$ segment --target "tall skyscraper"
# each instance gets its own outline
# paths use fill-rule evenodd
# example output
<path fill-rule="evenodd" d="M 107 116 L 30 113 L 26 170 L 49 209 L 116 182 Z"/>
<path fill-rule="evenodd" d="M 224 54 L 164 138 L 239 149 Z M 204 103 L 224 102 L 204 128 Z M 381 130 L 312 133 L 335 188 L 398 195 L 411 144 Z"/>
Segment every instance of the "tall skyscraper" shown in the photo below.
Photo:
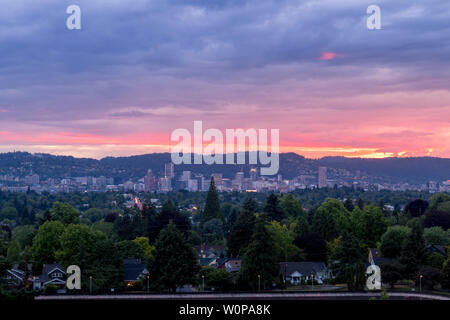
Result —
<path fill-rule="evenodd" d="M 154 177 L 151 169 L 148 169 L 146 176 L 144 177 L 145 191 L 153 191 L 157 189 L 157 181 L 155 177 Z"/>
<path fill-rule="evenodd" d="M 318 188 L 322 188 L 327 187 L 327 168 L 322 166 L 318 168 Z"/>
<path fill-rule="evenodd" d="M 172 179 L 174 176 L 174 164 L 172 163 L 166 163 L 165 166 L 165 177 L 170 178 L 168 179 Z"/>

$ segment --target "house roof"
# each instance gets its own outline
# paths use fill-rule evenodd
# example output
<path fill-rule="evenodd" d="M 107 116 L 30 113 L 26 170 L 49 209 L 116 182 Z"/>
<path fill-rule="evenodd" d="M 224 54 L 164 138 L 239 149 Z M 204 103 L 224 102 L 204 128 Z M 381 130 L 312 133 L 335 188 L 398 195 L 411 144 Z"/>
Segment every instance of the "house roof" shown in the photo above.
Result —
<path fill-rule="evenodd" d="M 299 274 L 306 275 L 315 274 L 327 272 L 327 268 L 324 262 L 280 262 L 280 271 L 283 275 L 286 269 L 286 275 L 290 275 L 296 272 L 301 273 Z"/>
<path fill-rule="evenodd" d="M 144 274 L 148 274 L 148 271 L 145 264 L 142 264 L 140 259 L 124 259 L 123 261 L 124 275 L 124 280 L 127 281 L 136 281 L 140 279 Z"/>
<path fill-rule="evenodd" d="M 208 266 L 215 262 L 216 260 L 216 258 L 200 258 L 199 261 L 201 266 Z"/>
<path fill-rule="evenodd" d="M 426 247 L 427 249 L 427 250 L 443 255 L 445 257 L 447 257 L 447 252 L 444 246 L 440 245 L 431 244 Z"/>

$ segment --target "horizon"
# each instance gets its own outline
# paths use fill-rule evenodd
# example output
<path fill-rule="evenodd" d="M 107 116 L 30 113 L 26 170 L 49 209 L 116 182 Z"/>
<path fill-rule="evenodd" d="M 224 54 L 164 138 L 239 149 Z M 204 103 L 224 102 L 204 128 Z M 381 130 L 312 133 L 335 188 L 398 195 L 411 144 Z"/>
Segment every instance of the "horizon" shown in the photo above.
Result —
<path fill-rule="evenodd" d="M 39 155 L 48 155 L 58 157 L 71 157 L 77 159 L 86 159 L 101 160 L 107 158 L 122 158 L 137 157 L 149 155 L 160 154 L 165 154 L 170 155 L 170 152 L 154 152 L 138 154 L 133 154 L 121 156 L 113 156 L 111 155 L 98 158 L 90 157 L 80 157 L 69 154 L 59 154 L 44 152 L 33 152 L 22 150 L 15 150 L 11 151 L 0 151 L 0 155 L 19 153 L 26 153 L 30 154 L 34 156 Z M 294 154 L 297 156 L 302 157 L 308 160 L 320 160 L 326 158 L 341 158 L 350 159 L 373 160 L 401 159 L 424 159 L 422 158 L 437 159 L 450 160 L 450 157 L 426 156 L 402 156 L 400 157 L 394 156 L 378 158 L 356 157 L 336 156 L 325 156 L 318 158 L 310 158 L 298 153 L 294 152 L 279 152 L 278 155 L 287 154 Z M 220 155 L 226 155 L 226 153 L 222 154 L 217 154 Z M 194 153 L 190 154 L 194 156 Z M 233 154 L 237 154 L 236 152 Z M 248 153 L 248 151 L 245 152 Z"/>

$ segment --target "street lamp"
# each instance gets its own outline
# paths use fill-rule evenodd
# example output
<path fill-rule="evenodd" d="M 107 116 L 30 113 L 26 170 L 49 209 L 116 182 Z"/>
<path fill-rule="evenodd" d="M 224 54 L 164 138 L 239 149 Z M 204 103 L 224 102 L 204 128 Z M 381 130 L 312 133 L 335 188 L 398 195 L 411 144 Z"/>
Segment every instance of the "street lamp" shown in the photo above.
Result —
<path fill-rule="evenodd" d="M 200 276 L 202 277 L 202 291 L 204 291 L 204 282 L 205 276 L 204 275 Z"/>
<path fill-rule="evenodd" d="M 149 291 L 149 275 L 146 276 L 147 280 L 147 294 Z"/>
<path fill-rule="evenodd" d="M 419 292 L 422 292 L 422 285 L 421 284 L 423 276 L 424 275 L 420 274 L 419 279 Z"/>
<path fill-rule="evenodd" d="M 261 276 L 262 275 L 258 274 L 258 291 L 260 291 L 260 284 Z"/>
<path fill-rule="evenodd" d="M 92 278 L 94 277 L 90 276 L 89 275 L 90 283 L 90 294 L 92 294 Z"/>
<path fill-rule="evenodd" d="M 314 274 L 311 274 L 311 280 L 312 288 L 312 292 L 314 289 Z"/>

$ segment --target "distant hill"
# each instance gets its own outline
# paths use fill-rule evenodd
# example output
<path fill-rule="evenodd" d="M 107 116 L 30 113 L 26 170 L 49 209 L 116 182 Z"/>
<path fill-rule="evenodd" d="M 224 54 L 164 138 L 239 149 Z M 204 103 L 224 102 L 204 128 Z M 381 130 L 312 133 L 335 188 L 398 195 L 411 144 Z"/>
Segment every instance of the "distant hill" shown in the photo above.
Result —
<path fill-rule="evenodd" d="M 39 174 L 42 178 L 53 177 L 101 176 L 114 177 L 118 183 L 130 178 L 142 178 L 149 168 L 157 174 L 164 174 L 164 164 L 170 162 L 171 158 L 169 153 L 158 153 L 124 157 L 107 157 L 100 160 L 85 158 L 77 158 L 69 156 L 58 156 L 47 154 L 33 154 L 25 152 L 0 153 L 0 175 L 10 174 L 14 176 L 25 176 L 32 172 Z M 397 182 L 425 183 L 431 180 L 440 181 L 450 179 L 450 159 L 426 157 L 416 158 L 400 158 L 368 159 L 337 157 L 326 157 L 318 160 L 308 159 L 294 153 L 281 153 L 280 158 L 280 168 L 279 173 L 285 178 L 292 178 L 300 174 L 315 175 L 319 166 L 325 166 L 329 168 L 330 176 L 336 169 L 345 169 L 353 174 L 360 170 L 361 175 Z M 232 178 L 236 172 L 243 170 L 247 175 L 252 165 L 180 165 L 174 167 L 177 173 L 187 170 L 208 175 L 215 172 L 222 173 L 225 177 Z"/>

